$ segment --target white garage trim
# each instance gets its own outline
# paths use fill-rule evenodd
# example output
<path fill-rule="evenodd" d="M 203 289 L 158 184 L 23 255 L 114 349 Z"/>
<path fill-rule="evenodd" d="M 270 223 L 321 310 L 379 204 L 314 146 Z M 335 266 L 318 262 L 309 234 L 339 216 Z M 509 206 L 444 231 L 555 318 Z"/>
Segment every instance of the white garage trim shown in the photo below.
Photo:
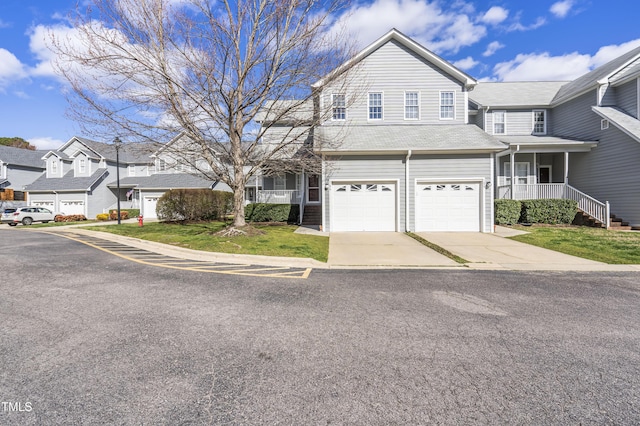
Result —
<path fill-rule="evenodd" d="M 342 186 L 361 185 L 376 185 L 375 192 L 379 198 L 384 198 L 382 194 L 383 190 L 382 186 L 385 185 L 392 187 L 393 195 L 393 204 L 392 211 L 393 213 L 392 226 L 388 228 L 382 225 L 381 229 L 375 229 L 377 225 L 371 226 L 371 231 L 384 230 L 393 232 L 398 231 L 400 218 L 399 211 L 399 188 L 400 190 L 399 180 L 395 179 L 349 179 L 347 180 L 341 179 L 330 181 L 329 189 L 330 209 L 330 231 L 334 232 L 343 231 L 360 231 L 368 229 L 340 229 L 342 228 L 336 225 L 336 218 L 341 212 L 336 207 L 336 189 Z M 351 187 L 348 188 L 347 194 L 351 193 Z M 363 191 L 366 193 L 366 186 Z M 349 224 L 346 228 L 350 228 Z M 372 196 L 375 196 L 372 191 Z M 365 225 L 365 228 L 370 227 Z"/>
<path fill-rule="evenodd" d="M 471 190 L 477 186 L 477 197 L 474 197 L 475 201 L 474 206 L 477 206 L 477 218 L 478 222 L 477 230 L 474 226 L 473 229 L 463 227 L 456 229 L 452 227 L 451 231 L 462 230 L 473 232 L 484 232 L 485 228 L 485 178 L 479 178 L 449 179 L 448 178 L 428 179 L 416 178 L 414 182 L 414 227 L 416 232 L 432 230 L 425 228 L 425 224 L 420 223 L 421 191 L 425 185 L 443 186 L 445 190 L 451 189 L 449 186 L 459 185 L 463 187 L 467 184 Z M 450 229 L 435 229 L 441 231 L 447 231 Z"/>
<path fill-rule="evenodd" d="M 34 206 L 39 207 L 48 208 L 49 210 L 54 211 L 55 209 L 55 202 L 51 200 L 33 200 L 30 204 Z"/>

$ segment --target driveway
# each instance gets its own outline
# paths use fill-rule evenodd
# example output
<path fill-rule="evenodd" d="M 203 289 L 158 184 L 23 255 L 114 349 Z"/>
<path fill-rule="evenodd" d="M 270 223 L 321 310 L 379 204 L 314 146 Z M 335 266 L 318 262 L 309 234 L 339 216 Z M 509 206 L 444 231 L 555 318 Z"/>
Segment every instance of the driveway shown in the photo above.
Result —
<path fill-rule="evenodd" d="M 595 270 L 616 269 L 622 267 L 626 269 L 627 265 L 608 265 L 604 263 L 573 256 L 504 238 L 499 229 L 497 234 L 462 232 L 434 232 L 430 233 L 424 232 L 417 234 L 425 239 L 469 261 L 468 266 L 476 268 L 488 268 L 492 269 L 501 268 L 521 270 Z"/>
<path fill-rule="evenodd" d="M 332 266 L 355 266 L 372 267 L 379 266 L 402 267 L 457 267 L 462 266 L 450 259 L 421 244 L 405 234 L 396 232 L 332 232 L 330 236 L 328 264 Z"/>

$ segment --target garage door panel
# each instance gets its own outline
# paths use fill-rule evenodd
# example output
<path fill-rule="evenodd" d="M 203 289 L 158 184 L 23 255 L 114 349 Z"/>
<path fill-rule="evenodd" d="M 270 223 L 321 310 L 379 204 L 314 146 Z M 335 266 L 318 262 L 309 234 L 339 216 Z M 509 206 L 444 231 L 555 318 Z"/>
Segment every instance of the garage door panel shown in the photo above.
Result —
<path fill-rule="evenodd" d="M 416 209 L 415 213 L 416 223 L 416 231 L 430 232 L 441 231 L 469 231 L 476 232 L 480 231 L 480 183 L 475 182 L 469 183 L 461 183 L 446 182 L 442 183 L 419 183 L 416 188 Z"/>
<path fill-rule="evenodd" d="M 60 210 L 66 215 L 85 215 L 84 201 L 78 200 L 60 200 Z"/>
<path fill-rule="evenodd" d="M 372 182 L 349 182 L 342 184 L 334 184 L 333 188 L 331 228 L 334 232 L 347 231 L 396 231 L 396 201 L 395 184 L 387 183 L 383 184 Z"/>
<path fill-rule="evenodd" d="M 144 217 L 148 219 L 153 219 L 157 218 L 156 208 L 158 200 L 161 197 L 157 196 L 147 196 L 143 198 L 144 207 L 143 212 L 144 210 Z"/>

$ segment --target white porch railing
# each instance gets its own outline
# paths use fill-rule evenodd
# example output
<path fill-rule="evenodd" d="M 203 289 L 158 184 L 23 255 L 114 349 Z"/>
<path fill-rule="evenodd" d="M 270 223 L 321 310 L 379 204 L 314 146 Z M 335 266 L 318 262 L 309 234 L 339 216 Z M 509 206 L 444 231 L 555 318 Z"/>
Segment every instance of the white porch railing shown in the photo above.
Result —
<path fill-rule="evenodd" d="M 577 202 L 580 209 L 594 218 L 605 224 L 608 229 L 610 225 L 610 215 L 608 202 L 603 203 L 567 184 L 561 183 L 551 183 L 547 184 L 518 184 L 514 185 L 514 196 L 511 195 L 511 185 L 498 186 L 498 198 L 503 199 L 514 199 L 518 200 L 535 199 L 571 199 Z"/>
<path fill-rule="evenodd" d="M 300 191 L 296 190 L 259 190 L 257 196 L 256 202 L 260 203 L 277 204 L 300 204 Z"/>
<path fill-rule="evenodd" d="M 120 204 L 120 208 L 123 209 L 136 209 L 140 208 L 140 204 L 138 200 L 133 200 L 131 201 L 121 201 Z M 107 211 L 116 210 L 117 208 L 117 203 L 118 202 L 114 203 L 106 209 Z"/>

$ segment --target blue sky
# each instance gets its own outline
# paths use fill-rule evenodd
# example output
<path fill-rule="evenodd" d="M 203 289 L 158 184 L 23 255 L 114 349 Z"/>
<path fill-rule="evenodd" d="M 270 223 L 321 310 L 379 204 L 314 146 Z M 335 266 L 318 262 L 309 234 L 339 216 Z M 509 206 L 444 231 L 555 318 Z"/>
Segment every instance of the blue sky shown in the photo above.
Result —
<path fill-rule="evenodd" d="M 640 27 L 637 22 L 640 12 L 640 2 L 592 0 L 507 1 L 361 0 L 353 6 L 347 19 L 349 31 L 360 47 L 364 47 L 394 27 L 480 80 L 503 81 L 551 80 L 566 80 L 575 78 L 640 44 Z M 77 0 L 0 0 L 0 136 L 25 138 L 40 149 L 54 149 L 79 132 L 79 126 L 65 117 L 66 103 L 64 82 L 54 74 L 50 65 L 53 56 L 46 48 L 45 38 L 69 27 L 68 15 Z M 112 138 L 105 135 L 105 142 Z"/>

